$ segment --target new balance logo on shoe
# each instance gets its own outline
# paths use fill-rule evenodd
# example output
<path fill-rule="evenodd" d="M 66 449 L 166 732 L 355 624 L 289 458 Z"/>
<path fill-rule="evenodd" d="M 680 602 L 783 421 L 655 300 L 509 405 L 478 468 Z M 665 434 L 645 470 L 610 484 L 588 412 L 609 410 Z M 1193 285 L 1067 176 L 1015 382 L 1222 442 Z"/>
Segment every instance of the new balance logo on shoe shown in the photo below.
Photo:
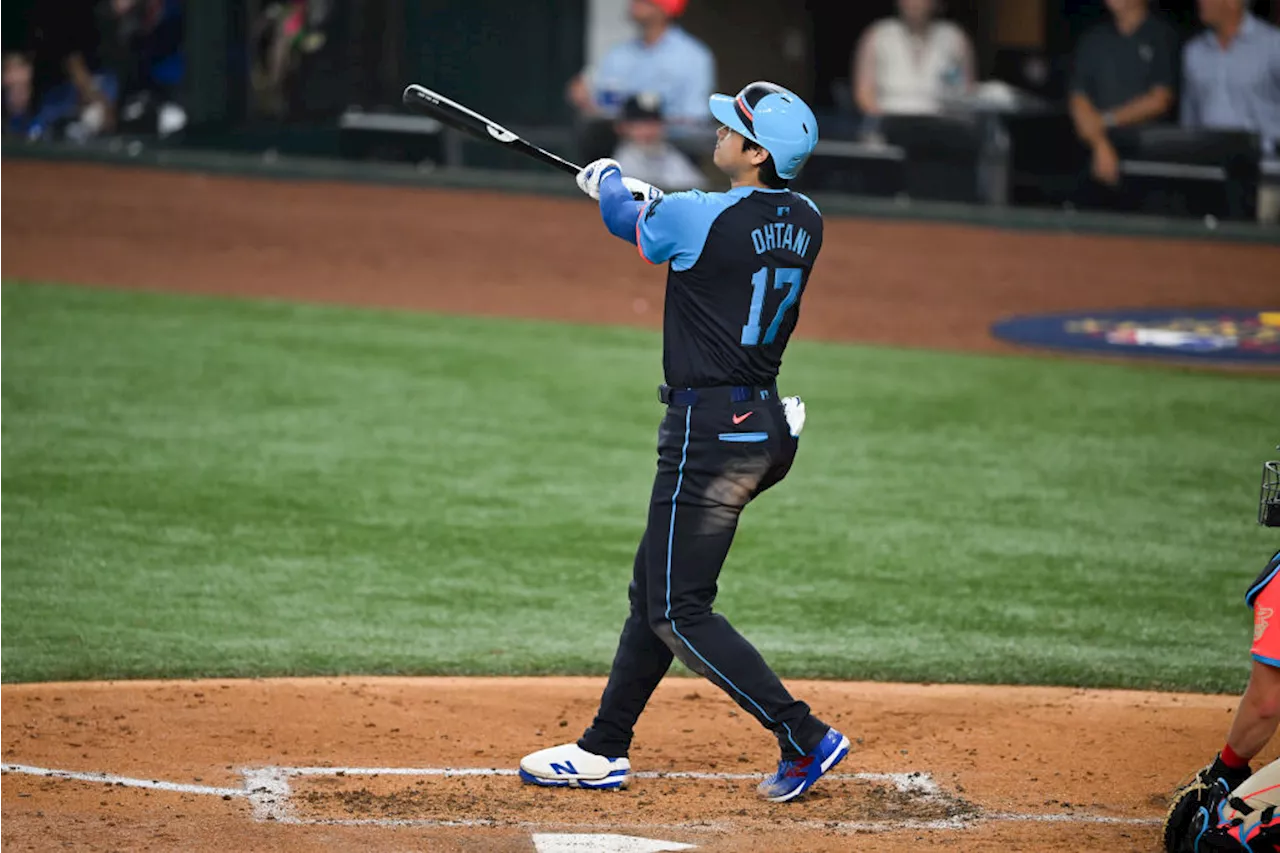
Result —
<path fill-rule="evenodd" d="M 550 768 L 555 774 L 574 775 L 579 775 L 579 772 L 570 761 L 566 761 L 562 764 L 558 763 L 551 763 Z"/>

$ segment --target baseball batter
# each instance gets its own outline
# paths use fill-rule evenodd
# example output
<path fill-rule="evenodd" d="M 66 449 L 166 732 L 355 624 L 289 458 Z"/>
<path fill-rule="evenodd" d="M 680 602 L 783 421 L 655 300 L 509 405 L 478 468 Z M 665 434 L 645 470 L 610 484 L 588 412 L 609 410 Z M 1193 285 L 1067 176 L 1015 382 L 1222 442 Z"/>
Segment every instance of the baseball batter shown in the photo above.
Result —
<path fill-rule="evenodd" d="M 720 123 L 713 161 L 731 180 L 725 193 L 682 192 L 665 195 L 649 185 L 622 176 L 617 162 L 606 158 L 587 165 L 578 176 L 579 187 L 596 199 L 609 232 L 636 245 L 646 263 L 669 264 L 665 301 L 662 403 L 668 406 L 658 434 L 658 466 L 629 592 L 630 609 L 596 717 L 578 741 L 529 754 L 520 763 L 520 777 L 527 783 L 553 787 L 620 788 L 630 782 L 629 752 L 635 723 L 675 657 L 717 685 L 776 736 L 782 755 L 776 772 L 760 784 L 760 796 L 779 803 L 799 796 L 849 753 L 849 739 L 814 716 L 807 704 L 792 697 L 755 648 L 713 609 L 719 575 L 745 505 L 785 477 L 794 460 L 804 412 L 799 398 L 780 398 L 775 382 L 823 236 L 823 217 L 810 199 L 787 188 L 818 142 L 818 127 L 811 109 L 795 94 L 772 83 L 756 82 L 734 96 L 712 95 L 709 109 Z"/>
<path fill-rule="evenodd" d="M 1166 853 L 1205 853 L 1209 851 L 1236 851 L 1240 853 L 1280 850 L 1280 759 L 1251 774 L 1250 762 L 1262 751 L 1280 726 L 1280 624 L 1280 551 L 1276 551 L 1245 595 L 1245 604 L 1253 609 L 1254 627 L 1251 655 L 1253 660 L 1249 681 L 1229 728 L 1224 746 L 1214 760 L 1200 771 L 1178 793 L 1165 822 L 1164 843 Z M 1267 527 L 1280 527 L 1280 460 L 1264 463 L 1258 522 Z"/>

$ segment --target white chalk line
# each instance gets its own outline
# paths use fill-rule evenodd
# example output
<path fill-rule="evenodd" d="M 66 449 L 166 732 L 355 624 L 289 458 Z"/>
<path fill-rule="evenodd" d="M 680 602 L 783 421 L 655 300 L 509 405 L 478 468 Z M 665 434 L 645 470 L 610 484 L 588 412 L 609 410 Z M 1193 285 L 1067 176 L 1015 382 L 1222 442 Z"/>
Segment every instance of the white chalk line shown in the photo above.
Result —
<path fill-rule="evenodd" d="M 1062 822 L 1131 825 L 1156 825 L 1164 823 L 1164 818 L 1155 817 L 1149 818 L 1130 818 L 1114 816 L 1067 813 L 1038 813 L 994 812 L 982 814 L 980 819 L 994 821 L 1049 822 Z"/>
<path fill-rule="evenodd" d="M 292 807 L 290 778 L 330 776 L 506 777 L 517 775 L 517 771 L 505 768 L 303 767 L 262 767 L 241 769 L 243 788 L 228 788 L 121 776 L 107 773 L 70 771 L 7 763 L 0 766 L 2 772 L 172 792 L 249 799 L 255 820 L 300 825 L 463 828 L 500 827 L 538 829 L 560 826 L 586 829 L 665 830 L 728 832 L 738 828 L 732 822 L 716 821 L 664 824 L 569 824 L 489 819 L 336 818 L 302 818 L 295 815 Z M 778 828 L 871 832 L 966 829 L 986 822 L 1033 822 L 1150 825 L 1161 823 L 1161 818 L 1135 818 L 1073 813 L 979 812 L 975 815 L 933 820 L 912 819 L 878 822 L 863 822 L 808 820 L 782 822 Z M 927 802 L 944 794 L 928 773 L 856 773 L 852 774 L 830 774 L 829 779 L 888 783 Z M 760 774 L 748 774 L 649 771 L 633 774 L 642 779 L 751 780 L 760 778 Z"/>
<path fill-rule="evenodd" d="M 246 797 L 249 793 L 242 788 L 227 788 L 133 778 L 104 773 L 69 771 L 6 763 L 0 766 L 0 772 L 15 773 L 72 780 L 183 793 L 237 797 Z"/>

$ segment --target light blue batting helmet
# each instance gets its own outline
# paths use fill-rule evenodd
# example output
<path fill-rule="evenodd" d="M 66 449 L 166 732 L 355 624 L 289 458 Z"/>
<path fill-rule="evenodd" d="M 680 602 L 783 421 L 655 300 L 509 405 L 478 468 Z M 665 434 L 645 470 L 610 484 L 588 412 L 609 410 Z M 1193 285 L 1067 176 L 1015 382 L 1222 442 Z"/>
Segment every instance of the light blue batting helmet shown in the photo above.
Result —
<path fill-rule="evenodd" d="M 716 93 L 710 97 L 710 111 L 718 121 L 761 146 L 772 156 L 778 176 L 785 179 L 795 178 L 818 142 L 817 121 L 811 109 L 801 98 L 785 88 L 769 82 L 759 81 L 747 85 L 735 97 Z"/>

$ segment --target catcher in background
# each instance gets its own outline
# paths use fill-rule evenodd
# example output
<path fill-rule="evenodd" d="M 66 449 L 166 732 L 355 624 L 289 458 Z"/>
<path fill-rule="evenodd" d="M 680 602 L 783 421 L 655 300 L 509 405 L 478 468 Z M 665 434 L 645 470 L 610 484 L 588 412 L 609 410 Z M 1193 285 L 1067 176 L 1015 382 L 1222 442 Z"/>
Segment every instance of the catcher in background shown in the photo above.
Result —
<path fill-rule="evenodd" d="M 1251 650 L 1253 661 L 1249 682 L 1232 721 L 1225 744 L 1218 756 L 1179 791 L 1165 824 L 1164 846 L 1167 853 L 1201 853 L 1205 851 L 1280 851 L 1280 760 L 1273 761 L 1251 776 L 1250 761 L 1263 750 L 1280 725 L 1280 623 L 1280 551 L 1276 552 L 1246 594 L 1244 602 L 1254 610 L 1254 638 Z M 1269 527 L 1280 527 L 1280 460 L 1264 463 L 1258 522 Z"/>

